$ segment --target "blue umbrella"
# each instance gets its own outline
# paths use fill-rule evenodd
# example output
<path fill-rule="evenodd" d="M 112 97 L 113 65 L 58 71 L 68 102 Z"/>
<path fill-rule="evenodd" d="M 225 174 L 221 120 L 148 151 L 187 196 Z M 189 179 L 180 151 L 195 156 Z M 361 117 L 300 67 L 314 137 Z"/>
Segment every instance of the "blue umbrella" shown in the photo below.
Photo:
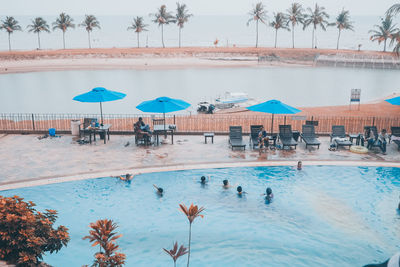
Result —
<path fill-rule="evenodd" d="M 395 97 L 390 99 L 384 100 L 386 101 L 393 105 L 400 105 L 400 96 L 397 97 Z"/>
<path fill-rule="evenodd" d="M 190 104 L 182 100 L 170 98 L 168 97 L 160 97 L 153 100 L 151 100 L 145 101 L 138 105 L 136 108 L 144 112 L 161 113 L 163 113 L 164 117 L 164 129 L 165 127 L 165 113 L 166 113 L 187 109 L 190 105 Z"/>
<path fill-rule="evenodd" d="M 94 88 L 90 91 L 86 93 L 78 95 L 73 98 L 73 100 L 83 102 L 100 103 L 101 119 L 101 124 L 103 124 L 102 103 L 103 102 L 118 100 L 123 98 L 127 95 L 126 94 L 114 91 L 108 90 L 105 88 L 101 87 L 98 87 Z"/>
<path fill-rule="evenodd" d="M 295 108 L 285 104 L 278 100 L 270 100 L 259 104 L 248 107 L 247 108 L 248 110 L 267 113 L 271 113 L 272 115 L 271 130 L 271 134 L 273 130 L 273 126 L 274 114 L 294 114 L 300 112 L 301 110 Z"/>

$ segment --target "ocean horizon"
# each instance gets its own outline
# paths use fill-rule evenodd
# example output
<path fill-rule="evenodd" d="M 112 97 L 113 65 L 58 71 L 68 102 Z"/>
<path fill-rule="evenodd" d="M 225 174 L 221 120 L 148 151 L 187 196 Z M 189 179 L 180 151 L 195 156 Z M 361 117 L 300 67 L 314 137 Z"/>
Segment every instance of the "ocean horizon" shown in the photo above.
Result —
<path fill-rule="evenodd" d="M 216 39 L 219 39 L 218 47 L 250 47 L 255 46 L 255 23 L 251 21 L 249 26 L 245 25 L 250 16 L 226 15 L 219 16 L 213 15 L 194 15 L 184 27 L 182 31 L 182 46 L 193 47 L 211 47 Z M 92 48 L 137 47 L 137 36 L 135 32 L 126 30 L 135 17 L 124 15 L 117 16 L 111 15 L 102 15 L 97 16 L 102 29 L 94 29 L 91 35 Z M 374 15 L 366 15 L 362 16 L 352 16 L 351 19 L 354 23 L 354 31 L 342 31 L 339 48 L 357 50 L 360 43 L 362 50 L 372 50 L 379 51 L 383 50 L 383 45 L 370 41 L 368 31 L 372 29 L 374 24 L 380 24 L 380 16 Z M 11 42 L 12 50 L 37 50 L 37 34 L 27 32 L 27 26 L 35 16 L 21 16 L 15 15 L 14 17 L 19 23 L 24 31 L 15 31 L 11 36 Z M 144 15 L 144 20 L 148 27 L 148 31 L 140 33 L 140 47 L 161 47 L 161 30 L 158 25 L 152 22 L 149 15 Z M 68 29 L 65 35 L 66 48 L 88 48 L 88 37 L 85 28 L 76 26 L 75 29 Z M 319 27 L 317 33 L 317 47 L 324 49 L 336 49 L 338 31 L 336 27 L 329 27 L 325 33 Z M 63 49 L 61 30 L 56 30 L 49 33 L 40 33 L 42 49 Z M 295 48 L 311 48 L 312 26 L 303 31 L 301 25 L 295 27 Z M 271 27 L 260 23 L 259 32 L 259 47 L 274 47 L 275 30 Z M 176 24 L 164 25 L 164 40 L 166 47 L 178 47 L 178 28 Z M 292 48 L 291 31 L 279 30 L 278 35 L 277 48 Z M 8 51 L 8 39 L 7 32 L 3 30 L 0 34 L 0 51 Z M 84 19 L 84 15 L 71 15 L 76 25 L 80 24 Z M 51 27 L 57 16 L 42 16 Z M 392 47 L 388 43 L 387 51 L 391 51 Z M 334 17 L 331 13 L 330 21 L 334 21 Z M 5 17 L 1 14 L 0 19 Z"/>

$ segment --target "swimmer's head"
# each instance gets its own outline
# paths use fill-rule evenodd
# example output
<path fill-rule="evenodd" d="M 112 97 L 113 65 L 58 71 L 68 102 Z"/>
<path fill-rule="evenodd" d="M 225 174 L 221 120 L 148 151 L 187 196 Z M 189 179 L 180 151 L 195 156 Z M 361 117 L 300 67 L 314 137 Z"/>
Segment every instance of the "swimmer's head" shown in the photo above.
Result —
<path fill-rule="evenodd" d="M 298 161 L 297 168 L 299 170 L 303 169 L 302 168 L 302 161 Z"/>
<path fill-rule="evenodd" d="M 161 188 L 159 188 L 157 189 L 159 194 L 162 194 L 163 193 L 163 189 Z"/>
<path fill-rule="evenodd" d="M 272 190 L 269 186 L 266 190 L 266 194 L 269 195 L 273 194 L 272 193 Z"/>
<path fill-rule="evenodd" d="M 201 182 L 204 183 L 206 179 L 206 177 L 204 176 L 201 177 Z"/>
<path fill-rule="evenodd" d="M 226 186 L 228 185 L 228 180 L 224 179 L 226 180 L 223 180 L 223 185 Z"/>
<path fill-rule="evenodd" d="M 237 188 L 238 193 L 241 193 L 242 192 L 242 188 L 243 187 L 239 186 Z"/>

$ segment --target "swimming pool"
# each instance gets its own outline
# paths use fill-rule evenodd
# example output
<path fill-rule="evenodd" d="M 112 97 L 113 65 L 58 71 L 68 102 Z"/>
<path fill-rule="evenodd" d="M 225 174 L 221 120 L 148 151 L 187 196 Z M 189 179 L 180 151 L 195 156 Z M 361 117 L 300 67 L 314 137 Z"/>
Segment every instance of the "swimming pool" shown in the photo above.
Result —
<path fill-rule="evenodd" d="M 48 208 L 59 210 L 58 224 L 68 226 L 71 238 L 68 246 L 56 254 L 46 256 L 43 260 L 54 266 L 79 266 L 92 263 L 93 255 L 98 249 L 90 247 L 89 242 L 81 238 L 88 234 L 90 222 L 106 218 L 115 220 L 119 224 L 118 232 L 123 234 L 118 243 L 127 257 L 126 266 L 172 266 L 172 260 L 161 248 L 171 248 L 174 240 L 187 245 L 188 221 L 178 209 L 179 202 L 188 205 L 192 202 L 206 208 L 204 219 L 198 218 L 193 222 L 191 266 L 279 266 L 361 266 L 368 263 L 385 260 L 400 249 L 400 215 L 395 211 L 399 200 L 400 184 L 400 168 L 368 167 L 306 166 L 301 172 L 289 167 L 228 168 L 155 173 L 136 176 L 130 184 L 114 178 L 102 178 L 12 190 L 1 192 L 5 196 L 18 195 L 35 202 L 39 211 Z M 222 179 L 228 179 L 232 185 L 241 185 L 248 194 L 241 198 L 236 195 L 236 187 L 226 190 L 221 187 Z M 276 198 L 268 205 L 261 195 L 267 186 L 271 187 Z M 160 199 L 155 193 L 152 183 L 164 188 L 166 194 Z M 210 182 L 205 187 L 197 182 L 202 175 L 212 175 Z M 186 262 L 185 255 L 176 263 L 182 267 Z"/>

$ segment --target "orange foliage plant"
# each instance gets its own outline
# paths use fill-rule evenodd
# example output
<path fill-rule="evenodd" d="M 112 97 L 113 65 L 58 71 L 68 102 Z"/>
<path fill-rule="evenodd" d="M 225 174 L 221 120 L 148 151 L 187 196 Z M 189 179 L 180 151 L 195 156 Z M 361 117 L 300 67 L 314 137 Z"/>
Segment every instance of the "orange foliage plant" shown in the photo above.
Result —
<path fill-rule="evenodd" d="M 118 227 L 112 220 L 105 219 L 103 220 L 99 220 L 94 223 L 89 224 L 91 229 L 88 236 L 83 237 L 83 239 L 89 239 L 89 242 L 93 242 L 92 246 L 100 245 L 100 252 L 95 253 L 95 260 L 92 266 L 101 267 L 119 267 L 124 265 L 126 256 L 125 254 L 116 252 L 118 250 L 119 246 L 115 244 L 115 240 L 122 236 L 113 231 Z"/>
<path fill-rule="evenodd" d="M 36 266 L 42 258 L 44 252 L 48 252 L 53 253 L 58 251 L 69 242 L 68 228 L 60 225 L 57 229 L 53 229 L 53 225 L 57 218 L 57 211 L 53 210 L 47 210 L 44 212 L 35 211 L 34 207 L 35 205 L 32 201 L 24 202 L 19 196 L 7 197 L 0 196 L 0 258 L 9 262 L 15 263 L 19 266 Z"/>

